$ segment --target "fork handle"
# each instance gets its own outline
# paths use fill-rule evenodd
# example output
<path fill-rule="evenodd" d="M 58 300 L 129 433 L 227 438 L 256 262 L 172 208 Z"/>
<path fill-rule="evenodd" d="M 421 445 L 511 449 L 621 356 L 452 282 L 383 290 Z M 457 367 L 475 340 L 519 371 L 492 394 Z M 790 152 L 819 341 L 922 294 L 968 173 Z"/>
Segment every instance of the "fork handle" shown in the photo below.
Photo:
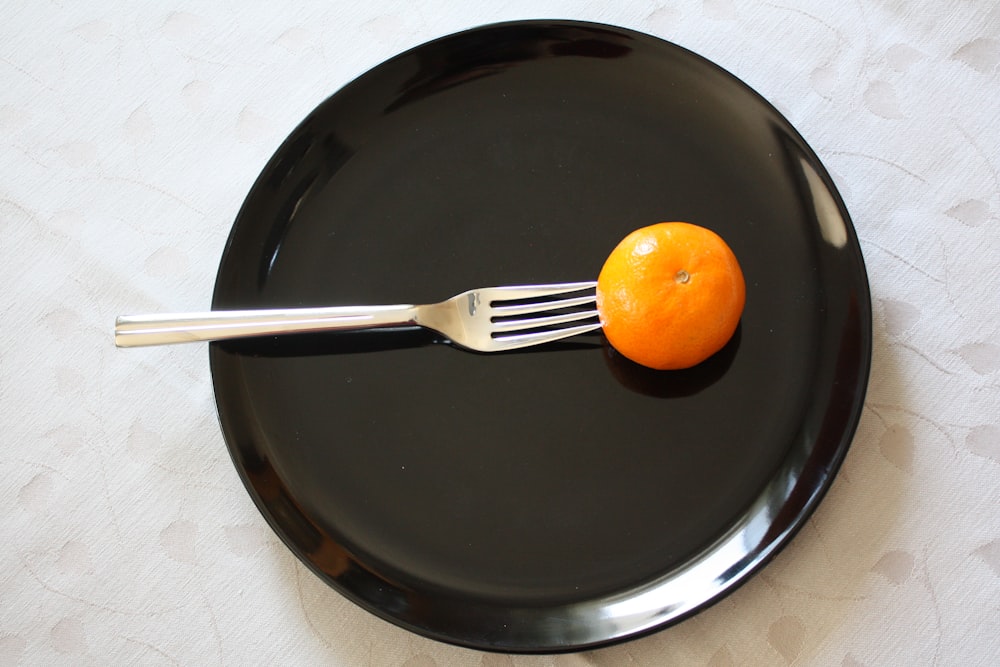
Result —
<path fill-rule="evenodd" d="M 360 306 L 249 310 L 214 311 L 197 313 L 122 316 L 117 318 L 115 328 L 115 344 L 119 347 L 149 346 L 189 342 L 218 340 L 292 333 L 357 330 L 373 328 L 415 326 L 416 308 L 411 305 L 388 305 L 384 306 Z"/>

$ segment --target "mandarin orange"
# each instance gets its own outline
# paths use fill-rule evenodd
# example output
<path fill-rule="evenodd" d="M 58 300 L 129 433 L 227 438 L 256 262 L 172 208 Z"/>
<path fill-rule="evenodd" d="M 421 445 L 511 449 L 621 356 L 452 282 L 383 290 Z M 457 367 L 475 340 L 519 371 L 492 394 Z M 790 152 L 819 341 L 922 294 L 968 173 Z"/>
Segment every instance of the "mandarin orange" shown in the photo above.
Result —
<path fill-rule="evenodd" d="M 720 236 L 707 228 L 684 222 L 664 222 L 639 229 L 626 236 L 610 254 L 598 277 L 596 294 L 598 311 L 607 340 L 624 356 L 639 364 L 660 370 L 677 370 L 695 366 L 721 350 L 734 334 L 742 315 L 746 297 L 745 280 L 735 254 Z"/>

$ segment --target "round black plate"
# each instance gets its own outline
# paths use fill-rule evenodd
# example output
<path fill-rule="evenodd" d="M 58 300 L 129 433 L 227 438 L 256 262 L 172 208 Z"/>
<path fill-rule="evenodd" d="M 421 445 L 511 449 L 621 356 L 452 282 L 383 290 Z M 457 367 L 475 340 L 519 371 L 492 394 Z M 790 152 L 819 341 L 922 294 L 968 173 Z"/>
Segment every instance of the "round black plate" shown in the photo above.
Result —
<path fill-rule="evenodd" d="M 628 363 L 596 336 L 517 353 L 482 355 L 461 351 L 422 330 L 275 337 L 212 344 L 210 354 L 221 423 L 235 463 L 260 511 L 291 550 L 323 580 L 374 614 L 429 637 L 477 648 L 523 652 L 577 649 L 636 636 L 680 619 L 730 592 L 778 550 L 813 511 L 846 453 L 862 408 L 871 349 L 870 299 L 860 249 L 846 211 L 826 172 L 798 134 L 769 104 L 724 70 L 677 46 L 621 28 L 572 22 L 537 21 L 502 24 L 463 32 L 413 49 L 371 70 L 324 102 L 293 132 L 264 170 L 239 213 L 219 268 L 213 308 L 431 302 L 472 287 L 594 279 L 611 248 L 630 230 L 662 220 L 685 220 L 715 229 L 733 246 L 749 284 L 746 309 L 738 334 L 720 354 L 690 372 L 652 372 Z"/>

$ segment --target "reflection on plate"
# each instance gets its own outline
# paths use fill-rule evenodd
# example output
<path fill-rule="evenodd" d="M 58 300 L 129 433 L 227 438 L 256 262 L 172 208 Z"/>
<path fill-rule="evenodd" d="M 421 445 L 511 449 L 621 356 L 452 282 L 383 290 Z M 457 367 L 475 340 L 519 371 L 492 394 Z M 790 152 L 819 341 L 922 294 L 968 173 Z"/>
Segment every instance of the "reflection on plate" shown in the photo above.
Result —
<path fill-rule="evenodd" d="M 654 373 L 623 360 L 596 335 L 514 354 L 480 355 L 458 351 L 422 330 L 277 337 L 212 344 L 210 354 L 221 423 L 235 463 L 262 514 L 292 551 L 325 582 L 375 614 L 426 636 L 477 648 L 523 652 L 571 650 L 625 639 L 672 624 L 724 596 L 772 557 L 813 512 L 846 453 L 859 417 L 868 375 L 871 341 L 870 296 L 854 228 L 825 170 L 797 133 L 770 105 L 725 71 L 677 46 L 624 29 L 573 22 L 535 21 L 486 26 L 423 45 L 378 66 L 324 102 L 294 131 L 260 175 L 236 221 L 218 273 L 214 308 L 431 302 L 476 285 L 592 280 L 613 246 L 632 229 L 663 220 L 687 220 L 719 231 L 739 257 L 748 282 L 747 305 L 738 335 L 720 354 L 691 372 Z"/>

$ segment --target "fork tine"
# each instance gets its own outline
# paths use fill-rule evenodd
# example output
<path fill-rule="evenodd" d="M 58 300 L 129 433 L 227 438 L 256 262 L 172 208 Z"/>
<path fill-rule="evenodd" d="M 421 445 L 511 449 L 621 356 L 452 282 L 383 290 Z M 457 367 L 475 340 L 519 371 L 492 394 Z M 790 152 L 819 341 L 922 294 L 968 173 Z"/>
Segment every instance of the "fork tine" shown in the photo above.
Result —
<path fill-rule="evenodd" d="M 492 339 L 491 351 L 505 351 L 552 342 L 599 329 L 602 325 L 598 322 L 576 326 L 538 332 L 502 336 Z"/>
<path fill-rule="evenodd" d="M 577 311 L 555 315 L 532 318 L 515 319 L 494 321 L 491 328 L 495 332 L 507 332 L 535 328 L 539 328 L 593 318 L 599 315 L 595 309 L 588 311 Z"/>
<path fill-rule="evenodd" d="M 515 300 L 541 298 L 590 289 L 596 286 L 596 281 L 588 281 L 584 282 L 563 283 L 540 285 L 506 286 L 485 289 L 479 291 L 489 293 L 493 301 L 502 300 Z"/>
<path fill-rule="evenodd" d="M 498 316 L 510 316 L 534 313 L 538 313 L 594 303 L 596 299 L 595 295 L 575 297 L 560 300 L 536 302 L 512 305 L 501 305 L 492 307 L 492 312 Z"/>

